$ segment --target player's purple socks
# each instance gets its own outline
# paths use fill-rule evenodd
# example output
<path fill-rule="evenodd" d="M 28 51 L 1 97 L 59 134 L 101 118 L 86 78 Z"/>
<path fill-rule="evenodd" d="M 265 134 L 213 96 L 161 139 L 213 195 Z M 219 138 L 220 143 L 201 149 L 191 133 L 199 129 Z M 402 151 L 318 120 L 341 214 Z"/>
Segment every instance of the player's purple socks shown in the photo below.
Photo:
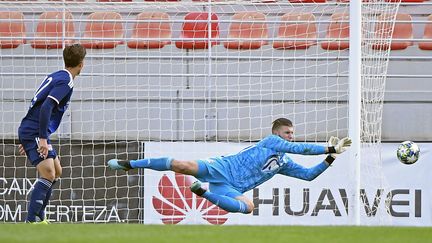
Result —
<path fill-rule="evenodd" d="M 247 214 L 248 213 L 247 209 L 247 205 L 245 202 L 226 196 L 219 195 L 211 192 L 210 191 L 206 191 L 202 196 L 214 204 L 218 206 L 226 211 L 236 213 L 234 212 L 239 212 Z"/>
<path fill-rule="evenodd" d="M 48 204 L 51 197 L 52 191 L 55 184 L 58 180 L 59 179 L 55 179 L 52 183 L 52 184 L 50 188 L 47 192 L 43 205 L 39 213 L 39 216 L 41 220 L 45 220 L 45 209 Z"/>
<path fill-rule="evenodd" d="M 28 208 L 27 222 L 35 222 L 36 220 L 36 216 L 39 216 L 48 192 L 51 188 L 52 184 L 52 182 L 48 180 L 43 178 L 39 178 L 36 183 L 32 192 Z"/>
<path fill-rule="evenodd" d="M 167 157 L 162 157 L 160 158 L 149 158 L 138 160 L 130 160 L 130 164 L 132 168 L 147 168 L 159 171 L 164 171 L 171 170 L 171 165 L 173 158 Z"/>

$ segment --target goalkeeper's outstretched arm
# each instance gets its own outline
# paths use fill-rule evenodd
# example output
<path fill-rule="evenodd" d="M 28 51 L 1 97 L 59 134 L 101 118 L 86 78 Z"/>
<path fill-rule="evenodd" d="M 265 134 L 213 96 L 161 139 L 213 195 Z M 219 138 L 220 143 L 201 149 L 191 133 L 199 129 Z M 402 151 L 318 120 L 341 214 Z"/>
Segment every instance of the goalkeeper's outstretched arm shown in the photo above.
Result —
<path fill-rule="evenodd" d="M 351 139 L 347 137 L 340 140 L 336 137 L 331 137 L 328 142 L 328 145 L 331 150 L 326 153 L 330 153 L 325 159 L 324 161 L 311 168 L 307 168 L 294 162 L 290 159 L 290 161 L 278 172 L 281 174 L 297 178 L 304 180 L 311 181 L 313 180 L 327 169 L 333 162 L 336 158 L 337 154 L 339 154 L 347 150 L 347 149 L 351 144 Z"/>
<path fill-rule="evenodd" d="M 312 143 L 306 143 L 290 142 L 276 135 L 270 135 L 264 139 L 259 142 L 260 145 L 264 147 L 273 149 L 279 152 L 297 154 L 308 155 L 331 154 L 335 153 L 338 154 L 342 153 L 348 149 L 352 142 L 350 138 L 346 137 L 340 140 L 334 145 L 325 146 L 323 145 Z"/>
<path fill-rule="evenodd" d="M 313 180 L 325 171 L 333 161 L 332 157 L 329 155 L 324 161 L 312 167 L 308 168 L 305 167 L 292 161 L 286 164 L 286 166 L 279 171 L 279 175 L 280 174 L 300 179 L 308 181 L 312 181 Z"/>

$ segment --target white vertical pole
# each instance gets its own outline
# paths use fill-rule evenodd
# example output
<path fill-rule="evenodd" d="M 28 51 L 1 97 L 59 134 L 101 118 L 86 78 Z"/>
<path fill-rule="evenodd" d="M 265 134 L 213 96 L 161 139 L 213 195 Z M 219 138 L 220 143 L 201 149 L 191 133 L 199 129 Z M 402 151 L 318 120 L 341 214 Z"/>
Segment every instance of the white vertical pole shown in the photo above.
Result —
<path fill-rule="evenodd" d="M 206 141 L 209 140 L 216 139 L 217 134 L 216 129 L 217 131 L 216 112 L 213 106 L 215 106 L 212 102 L 213 85 L 212 72 L 212 42 L 214 41 L 212 38 L 212 26 L 217 23 L 212 23 L 212 4 L 211 0 L 208 0 L 208 16 L 207 20 L 208 32 L 208 56 L 207 61 L 208 65 L 207 84 L 207 96 L 205 116 L 206 122 Z"/>
<path fill-rule="evenodd" d="M 65 37 L 66 33 L 66 24 L 69 24 L 66 21 L 66 9 L 65 0 L 63 0 L 62 5 L 62 48 L 63 50 L 66 46 L 65 42 L 66 36 Z M 60 69 L 64 67 L 62 65 L 62 67 Z"/>
<path fill-rule="evenodd" d="M 356 225 L 360 225 L 360 179 L 360 161 L 361 157 L 360 150 L 361 108 L 361 53 L 362 29 L 361 21 L 362 23 L 361 2 L 363 0 L 350 0 L 350 34 L 349 65 L 349 135 L 352 139 L 353 143 L 350 152 L 350 163 L 355 165 L 355 183 L 354 192 L 353 209 L 351 212 L 353 221 L 351 222 Z"/>

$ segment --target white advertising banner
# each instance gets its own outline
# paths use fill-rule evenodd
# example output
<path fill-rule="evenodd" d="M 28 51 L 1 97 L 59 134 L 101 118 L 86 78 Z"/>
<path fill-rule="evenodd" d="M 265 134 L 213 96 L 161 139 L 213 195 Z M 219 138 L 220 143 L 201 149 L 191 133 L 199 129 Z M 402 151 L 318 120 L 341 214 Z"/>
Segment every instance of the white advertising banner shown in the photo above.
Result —
<path fill-rule="evenodd" d="M 356 180 L 353 171 L 355 164 L 348 161 L 348 152 L 339 156 L 332 166 L 313 181 L 304 181 L 286 176 L 278 175 L 256 188 L 244 194 L 255 203 L 255 210 L 250 214 L 228 213 L 218 208 L 204 199 L 196 196 L 189 191 L 189 186 L 196 178 L 168 172 L 161 172 L 150 170 L 144 170 L 144 224 L 223 224 L 274 225 L 351 225 L 355 224 L 355 205 L 354 194 L 356 186 Z M 381 225 L 432 226 L 432 200 L 431 179 L 429 174 L 432 170 L 432 143 L 420 143 L 421 153 L 419 161 L 412 165 L 406 165 L 399 162 L 396 157 L 397 143 L 382 145 L 383 174 L 378 173 L 379 167 L 362 167 L 360 189 L 361 196 L 359 217 L 361 225 Z M 150 142 L 144 144 L 144 157 L 171 157 L 182 160 L 194 160 L 236 153 L 250 144 L 228 143 L 214 143 L 178 142 L 156 143 Z M 291 155 L 292 160 L 304 166 L 309 167 L 322 161 L 326 155 L 312 156 Z"/>

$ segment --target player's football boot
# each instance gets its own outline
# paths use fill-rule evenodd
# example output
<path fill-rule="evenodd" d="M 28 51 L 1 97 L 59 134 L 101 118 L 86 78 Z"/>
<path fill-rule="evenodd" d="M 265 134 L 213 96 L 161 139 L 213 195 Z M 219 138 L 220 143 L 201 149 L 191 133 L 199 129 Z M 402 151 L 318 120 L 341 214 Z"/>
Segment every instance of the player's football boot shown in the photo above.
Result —
<path fill-rule="evenodd" d="M 41 225 L 46 225 L 50 224 L 48 220 L 46 218 L 45 220 L 36 222 L 28 222 L 28 221 L 26 222 L 30 224 Z"/>
<path fill-rule="evenodd" d="M 46 225 L 51 223 L 46 219 L 43 220 L 37 223 L 41 224 L 45 224 Z"/>
<path fill-rule="evenodd" d="M 122 170 L 127 171 L 133 168 L 130 166 L 130 162 L 126 160 L 125 160 L 112 159 L 107 162 L 109 168 L 115 170 Z"/>
<path fill-rule="evenodd" d="M 190 186 L 190 190 L 194 193 L 199 196 L 202 196 L 206 191 L 205 189 L 201 187 L 201 182 L 197 181 L 196 181 Z"/>
<path fill-rule="evenodd" d="M 41 220 L 36 223 L 41 224 L 50 224 L 50 223 L 46 217 L 44 215 L 44 218 L 40 218 L 42 217 L 38 215 L 38 216 L 40 219 Z"/>

